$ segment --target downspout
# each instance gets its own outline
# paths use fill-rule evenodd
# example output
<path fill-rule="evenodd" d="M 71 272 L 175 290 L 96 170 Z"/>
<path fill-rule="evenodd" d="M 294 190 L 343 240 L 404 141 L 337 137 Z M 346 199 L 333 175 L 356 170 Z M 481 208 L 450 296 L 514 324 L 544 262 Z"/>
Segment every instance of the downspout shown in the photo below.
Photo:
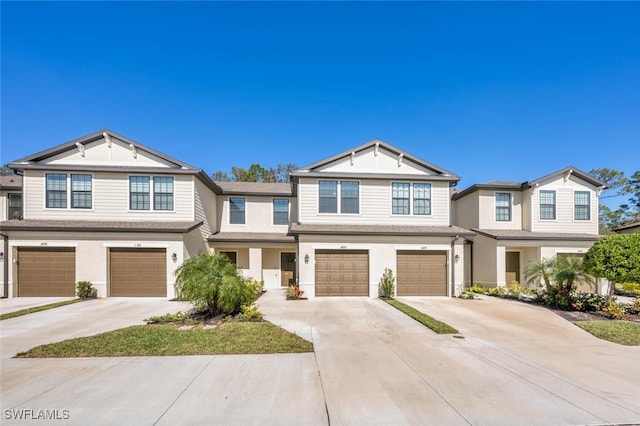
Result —
<path fill-rule="evenodd" d="M 8 235 L 0 234 L 4 238 L 3 260 L 2 258 L 4 274 L 3 279 L 3 294 L 2 298 L 8 298 L 9 292 L 8 280 L 9 274 L 8 256 L 9 246 L 9 239 Z"/>
<path fill-rule="evenodd" d="M 465 238 L 464 243 L 470 246 L 470 286 L 473 286 L 474 282 L 473 277 L 474 266 L 473 261 L 473 251 L 474 243 L 472 240 Z"/>
<path fill-rule="evenodd" d="M 452 240 L 451 243 L 451 283 L 452 281 L 451 288 L 451 297 L 455 297 L 455 266 L 456 268 L 455 262 L 455 243 L 459 238 L 460 237 L 456 235 Z"/>

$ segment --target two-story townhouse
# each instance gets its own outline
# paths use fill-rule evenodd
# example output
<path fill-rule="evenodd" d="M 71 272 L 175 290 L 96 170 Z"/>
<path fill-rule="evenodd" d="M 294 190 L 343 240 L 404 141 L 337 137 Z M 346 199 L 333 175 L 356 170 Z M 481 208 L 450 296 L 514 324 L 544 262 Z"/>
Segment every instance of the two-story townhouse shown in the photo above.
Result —
<path fill-rule="evenodd" d="M 4 282 L 10 296 L 75 296 L 75 282 L 83 280 L 92 281 L 100 296 L 174 296 L 175 272 L 184 259 L 207 250 L 206 238 L 217 230 L 215 194 L 220 190 L 203 171 L 108 130 L 103 130 L 12 162 L 8 166 L 23 175 L 24 212 L 22 218 L 12 218 L 0 224 L 7 241 L 4 260 L 10 268 Z"/>
<path fill-rule="evenodd" d="M 372 141 L 297 170 L 291 175 L 298 201 L 297 222 L 291 224 L 290 232 L 298 238 L 298 280 L 300 287 L 308 296 L 357 295 L 377 297 L 380 278 L 387 267 L 397 276 L 397 295 L 455 295 L 463 284 L 463 237 L 473 235 L 467 230 L 450 225 L 450 188 L 460 180 L 457 175 L 403 151 L 381 140 Z"/>
<path fill-rule="evenodd" d="M 492 286 L 510 285 L 513 281 L 524 282 L 524 270 L 527 264 L 556 256 L 570 255 L 581 256 L 591 247 L 598 237 L 598 198 L 602 190 L 606 188 L 605 183 L 574 167 L 568 167 L 532 181 L 523 183 L 496 181 L 485 184 L 476 184 L 452 195 L 453 207 L 453 221 L 456 225 L 470 229 L 477 234 L 466 249 L 467 253 L 466 275 L 469 282 Z"/>
<path fill-rule="evenodd" d="M 17 175 L 0 176 L 0 223 L 10 219 L 18 219 L 22 217 L 22 177 Z M 0 250 L 0 276 L 2 280 L 2 297 L 8 297 L 8 292 L 9 262 L 4 260 L 9 250 L 8 245 L 8 236 L 0 232 L 3 241 Z"/>
<path fill-rule="evenodd" d="M 215 182 L 220 189 L 220 193 L 217 197 L 217 212 L 218 232 L 211 235 L 207 239 L 212 252 L 222 252 L 231 258 L 245 276 L 264 281 L 265 288 L 278 288 L 297 283 L 296 258 L 297 247 L 295 237 L 289 233 L 289 225 L 296 220 L 297 198 L 290 183 Z"/>

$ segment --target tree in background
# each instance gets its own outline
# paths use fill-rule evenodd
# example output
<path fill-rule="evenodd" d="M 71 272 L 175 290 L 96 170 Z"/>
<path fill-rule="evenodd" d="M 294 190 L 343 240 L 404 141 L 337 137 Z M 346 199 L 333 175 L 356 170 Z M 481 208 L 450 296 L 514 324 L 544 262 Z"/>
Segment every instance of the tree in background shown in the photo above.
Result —
<path fill-rule="evenodd" d="M 254 163 L 247 168 L 232 166 L 230 174 L 223 171 L 218 171 L 212 174 L 213 181 L 231 182 L 258 182 L 281 183 L 285 183 L 289 182 L 289 174 L 298 168 L 294 163 L 278 164 L 275 169 L 272 167 L 267 169 L 258 163 Z"/>
<path fill-rule="evenodd" d="M 14 170 L 10 169 L 6 164 L 0 167 L 0 175 L 2 176 L 13 175 L 13 171 Z"/>
<path fill-rule="evenodd" d="M 640 234 L 637 233 L 633 234 L 617 234 L 600 237 L 592 247 L 586 253 L 583 260 L 583 267 L 589 274 L 599 278 L 605 278 L 611 283 L 609 287 L 609 293 L 612 294 L 615 283 L 635 282 L 640 282 Z"/>
<path fill-rule="evenodd" d="M 624 172 L 606 168 L 592 169 L 589 174 L 606 183 L 610 187 L 602 193 L 601 199 L 617 197 L 628 197 L 628 203 L 620 204 L 617 209 L 613 209 L 603 204 L 599 205 L 599 214 L 600 234 L 606 234 L 611 233 L 613 228 L 640 219 L 640 171 L 637 171 L 629 178 L 625 176 Z"/>

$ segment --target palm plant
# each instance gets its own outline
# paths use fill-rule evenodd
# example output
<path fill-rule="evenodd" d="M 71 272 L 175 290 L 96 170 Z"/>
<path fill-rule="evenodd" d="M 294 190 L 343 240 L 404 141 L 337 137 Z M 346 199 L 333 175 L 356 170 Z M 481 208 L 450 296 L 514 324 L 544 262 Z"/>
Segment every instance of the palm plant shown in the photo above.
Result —
<path fill-rule="evenodd" d="M 584 271 L 582 258 L 575 256 L 558 256 L 556 260 L 555 271 L 554 275 L 559 287 L 567 289 L 570 292 L 574 290 L 574 286 L 579 282 L 584 282 L 592 286 L 595 284 L 595 280 Z"/>
<path fill-rule="evenodd" d="M 555 258 L 544 258 L 538 262 L 532 262 L 527 265 L 524 270 L 525 279 L 528 284 L 541 281 L 541 285 L 545 287 L 551 284 L 551 279 L 555 274 L 556 266 L 556 262 Z"/>

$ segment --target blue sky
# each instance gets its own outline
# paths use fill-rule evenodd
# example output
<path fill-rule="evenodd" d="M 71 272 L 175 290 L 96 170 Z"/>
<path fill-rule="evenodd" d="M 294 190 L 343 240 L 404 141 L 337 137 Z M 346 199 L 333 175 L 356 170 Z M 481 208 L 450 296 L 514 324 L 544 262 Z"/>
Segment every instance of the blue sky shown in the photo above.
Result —
<path fill-rule="evenodd" d="M 320 2 L 306 3 L 127 2 L 1 2 L 2 31 L 1 158 L 2 164 L 106 127 L 209 172 L 258 162 L 268 167 L 291 161 L 303 166 L 377 137 L 462 176 L 461 187 L 492 180 L 531 180 L 571 164 L 585 171 L 606 166 L 632 175 L 640 166 L 640 3 L 587 2 L 550 3 Z"/>

